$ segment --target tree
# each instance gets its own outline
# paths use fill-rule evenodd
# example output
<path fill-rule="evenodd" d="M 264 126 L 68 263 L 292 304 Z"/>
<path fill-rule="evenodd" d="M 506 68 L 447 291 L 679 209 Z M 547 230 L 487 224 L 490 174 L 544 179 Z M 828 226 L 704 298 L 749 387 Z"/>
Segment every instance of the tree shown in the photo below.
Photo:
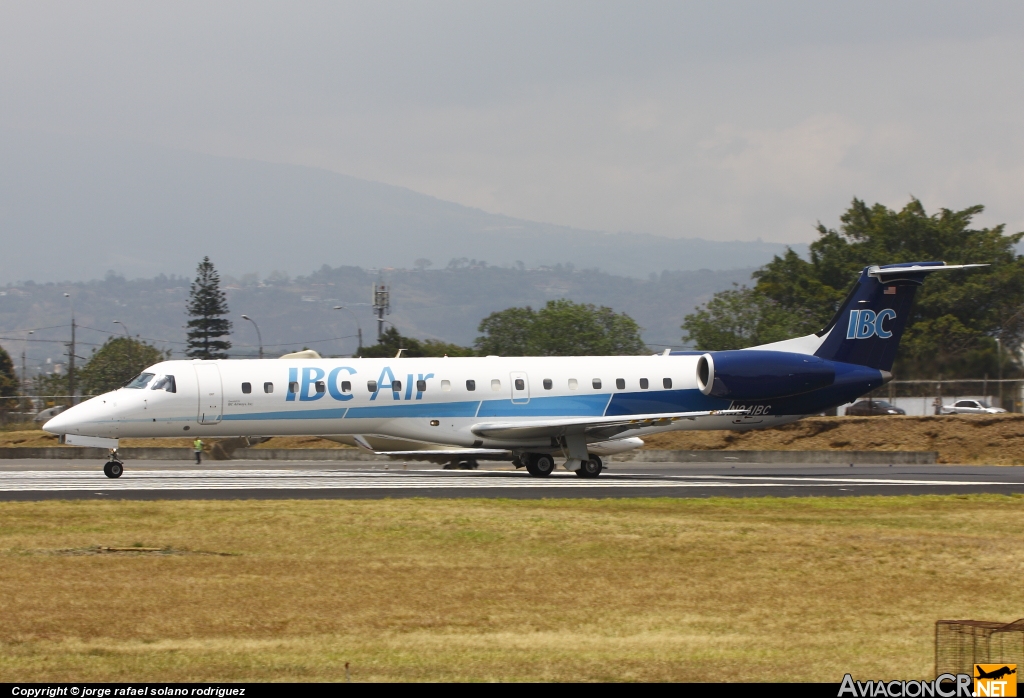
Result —
<path fill-rule="evenodd" d="M 149 366 L 169 358 L 169 352 L 166 353 L 147 343 L 127 337 L 110 337 L 98 350 L 94 349 L 88 361 L 79 374 L 83 390 L 95 394 L 106 392 L 117 388 Z"/>
<path fill-rule="evenodd" d="M 403 349 L 402 356 L 409 357 L 473 356 L 474 351 L 469 348 L 443 342 L 439 340 L 418 340 L 414 338 L 402 336 L 395 327 L 389 327 L 383 334 L 377 344 L 363 349 L 361 356 L 367 358 L 390 358 L 396 356 L 399 349 Z"/>
<path fill-rule="evenodd" d="M 480 323 L 478 330 L 484 334 L 476 339 L 475 345 L 479 353 L 509 356 L 566 356 L 643 354 L 648 351 L 640 336 L 640 328 L 627 314 L 614 312 L 612 308 L 576 303 L 565 299 L 548 301 L 543 309 L 535 311 L 530 307 L 509 309 L 491 314 Z"/>
<path fill-rule="evenodd" d="M 692 342 L 698 350 L 731 350 L 778 341 L 801 334 L 806 334 L 807 314 L 788 310 L 779 303 L 748 287 L 744 286 L 716 294 L 706 305 L 684 319 L 683 328 L 687 333 L 683 340 Z"/>
<path fill-rule="evenodd" d="M 971 227 L 972 219 L 984 210 L 979 204 L 959 211 L 944 209 L 930 216 L 916 198 L 899 211 L 855 199 L 841 217 L 838 231 L 818 224 L 819 238 L 810 245 L 809 261 L 790 250 L 753 273 L 756 284 L 743 307 L 749 315 L 740 324 L 767 328 L 777 324 L 770 314 L 781 310 L 791 316 L 793 336 L 817 331 L 828 322 L 865 265 L 937 260 L 952 263 L 989 263 L 989 267 L 934 276 L 918 290 L 894 369 L 902 378 L 933 378 L 939 376 L 979 377 L 998 374 L 996 338 L 1006 347 L 1018 347 L 1024 339 L 1024 259 L 1014 251 L 1024 233 L 1006 234 L 1004 225 L 980 229 Z M 741 336 L 730 335 L 722 314 L 729 314 L 729 291 L 718 294 L 705 306 L 687 317 L 682 329 L 703 349 L 735 348 L 763 343 L 771 333 L 749 332 Z M 718 336 L 711 333 L 708 323 L 720 322 L 725 329 Z M 1013 352 L 1003 352 L 1004 360 L 1014 362 Z M 702 339 L 709 339 L 711 343 L 701 346 Z"/>
<path fill-rule="evenodd" d="M 18 395 L 19 391 L 18 380 L 15 373 L 13 361 L 7 351 L 2 347 L 0 347 L 0 397 L 9 397 Z"/>
<path fill-rule="evenodd" d="M 219 288 L 220 278 L 209 258 L 205 256 L 197 269 L 197 277 L 191 285 L 187 311 L 191 318 L 187 324 L 188 330 L 186 355 L 193 358 L 208 359 L 228 358 L 226 351 L 231 347 L 231 342 L 220 338 L 229 335 L 231 330 L 231 322 L 223 316 L 229 313 L 225 295 Z"/>

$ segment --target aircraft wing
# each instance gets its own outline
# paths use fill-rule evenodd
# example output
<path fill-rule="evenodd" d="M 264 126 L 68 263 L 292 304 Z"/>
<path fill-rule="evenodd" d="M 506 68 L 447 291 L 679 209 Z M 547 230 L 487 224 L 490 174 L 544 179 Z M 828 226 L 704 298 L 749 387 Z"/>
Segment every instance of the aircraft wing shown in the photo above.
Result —
<path fill-rule="evenodd" d="M 713 410 L 707 411 L 595 417 L 563 418 L 509 422 L 487 422 L 474 425 L 470 430 L 476 435 L 489 438 L 524 439 L 558 437 L 570 433 L 583 433 L 587 435 L 606 439 L 623 432 L 638 428 L 667 425 L 682 419 L 696 419 L 700 417 L 712 416 L 741 415 L 746 414 L 747 410 Z"/>
<path fill-rule="evenodd" d="M 363 435 L 355 435 L 354 440 L 358 447 L 378 455 L 383 455 L 394 458 L 438 462 L 449 462 L 463 458 L 468 459 L 478 458 L 485 460 L 511 460 L 512 454 L 508 449 L 456 448 L 440 448 L 425 444 L 421 449 L 389 450 L 373 447 Z"/>
<path fill-rule="evenodd" d="M 375 454 L 406 460 L 415 460 L 445 463 L 452 462 L 463 459 L 469 460 L 474 459 L 498 461 L 502 460 L 507 461 L 512 459 L 512 452 L 507 449 L 459 448 L 455 449 L 431 449 L 404 451 L 374 451 Z"/>

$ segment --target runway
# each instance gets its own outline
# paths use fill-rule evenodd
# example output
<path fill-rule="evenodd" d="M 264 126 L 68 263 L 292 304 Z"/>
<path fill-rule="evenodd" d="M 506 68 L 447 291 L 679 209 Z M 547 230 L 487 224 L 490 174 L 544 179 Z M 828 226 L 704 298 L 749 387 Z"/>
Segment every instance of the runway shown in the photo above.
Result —
<path fill-rule="evenodd" d="M 104 477 L 98 464 L 69 461 L 4 461 L 0 467 L 0 501 L 54 499 L 227 499 L 437 497 L 536 498 L 830 496 L 978 493 L 1024 494 L 1024 467 L 923 465 L 909 466 L 766 465 L 677 463 L 614 463 L 596 480 L 586 480 L 562 470 L 546 478 L 534 478 L 505 464 L 475 471 L 448 471 L 413 463 L 372 464 L 300 461 L 296 462 L 216 462 L 199 466 L 186 462 L 152 461 L 126 464 L 125 474 L 117 480 Z"/>

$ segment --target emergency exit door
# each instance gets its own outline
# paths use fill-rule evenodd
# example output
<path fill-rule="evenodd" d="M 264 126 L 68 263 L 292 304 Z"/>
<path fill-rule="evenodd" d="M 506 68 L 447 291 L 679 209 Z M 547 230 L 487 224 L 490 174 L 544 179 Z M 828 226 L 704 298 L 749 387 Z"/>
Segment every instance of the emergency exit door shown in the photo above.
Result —
<path fill-rule="evenodd" d="M 213 363 L 195 363 L 194 367 L 198 381 L 199 397 L 197 421 L 201 424 L 215 424 L 220 422 L 223 414 L 223 394 L 220 371 L 217 365 Z"/>
<path fill-rule="evenodd" d="M 511 391 L 512 404 L 525 404 L 529 402 L 530 396 L 528 378 L 526 372 L 512 372 L 510 375 Z"/>

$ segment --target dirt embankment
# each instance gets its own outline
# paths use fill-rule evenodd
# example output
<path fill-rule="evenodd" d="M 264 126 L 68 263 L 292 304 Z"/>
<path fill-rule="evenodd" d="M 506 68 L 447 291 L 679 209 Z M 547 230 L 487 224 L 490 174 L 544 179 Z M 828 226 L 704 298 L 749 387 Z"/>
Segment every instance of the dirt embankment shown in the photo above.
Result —
<path fill-rule="evenodd" d="M 59 446 L 57 437 L 39 429 L 0 431 L 0 447 L 50 447 Z M 290 436 L 288 437 L 276 437 L 252 448 L 280 448 L 284 449 L 305 448 L 351 448 L 350 446 L 312 436 Z M 129 438 L 120 440 L 120 448 L 190 448 L 194 442 L 191 438 L 168 438 L 134 439 Z M 205 438 L 204 445 L 210 446 L 220 439 Z"/>
<path fill-rule="evenodd" d="M 792 424 L 769 429 L 744 432 L 716 431 L 690 431 L 672 432 L 645 437 L 646 448 L 673 450 L 842 450 L 937 451 L 941 463 L 1024 465 L 1024 415 L 962 415 L 915 417 L 811 417 Z M 56 437 L 37 429 L 0 432 L 0 447 L 41 447 L 58 445 Z M 255 448 L 348 448 L 341 444 L 311 436 L 276 437 Z M 164 439 L 123 439 L 121 447 L 191 447 L 192 441 L 186 438 Z M 215 439 L 206 439 L 207 446 L 211 446 Z"/>
<path fill-rule="evenodd" d="M 688 431 L 672 432 L 645 437 L 646 448 L 676 450 L 855 450 L 888 451 L 937 451 L 941 463 L 1024 465 L 1024 415 L 1009 414 L 1005 415 L 975 415 L 867 417 L 810 417 L 795 423 L 770 429 L 741 432 L 719 431 Z"/>

